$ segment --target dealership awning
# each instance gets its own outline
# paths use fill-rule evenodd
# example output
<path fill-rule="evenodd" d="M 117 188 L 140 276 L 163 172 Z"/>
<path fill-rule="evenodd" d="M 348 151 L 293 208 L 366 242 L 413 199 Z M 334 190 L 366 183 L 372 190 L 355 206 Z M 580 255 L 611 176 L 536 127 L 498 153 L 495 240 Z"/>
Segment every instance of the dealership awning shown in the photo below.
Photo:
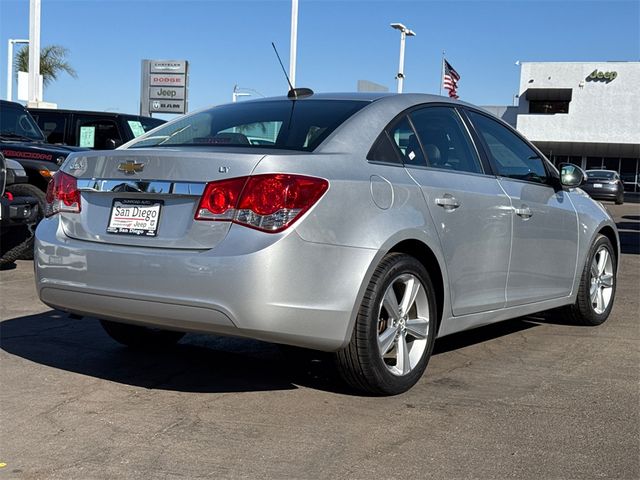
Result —
<path fill-rule="evenodd" d="M 526 90 L 525 96 L 528 101 L 571 101 L 572 97 L 572 89 L 568 88 L 530 88 Z"/>

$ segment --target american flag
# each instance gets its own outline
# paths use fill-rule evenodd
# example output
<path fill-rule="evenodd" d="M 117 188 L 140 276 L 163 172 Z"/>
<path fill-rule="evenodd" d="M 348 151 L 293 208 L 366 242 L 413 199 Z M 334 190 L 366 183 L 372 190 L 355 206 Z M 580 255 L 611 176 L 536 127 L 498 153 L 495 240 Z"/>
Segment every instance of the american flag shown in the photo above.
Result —
<path fill-rule="evenodd" d="M 444 70 L 443 83 L 444 89 L 448 90 L 449 94 L 449 97 L 457 99 L 459 98 L 457 94 L 457 84 L 460 79 L 460 76 L 454 68 L 443 58 L 444 64 Z"/>

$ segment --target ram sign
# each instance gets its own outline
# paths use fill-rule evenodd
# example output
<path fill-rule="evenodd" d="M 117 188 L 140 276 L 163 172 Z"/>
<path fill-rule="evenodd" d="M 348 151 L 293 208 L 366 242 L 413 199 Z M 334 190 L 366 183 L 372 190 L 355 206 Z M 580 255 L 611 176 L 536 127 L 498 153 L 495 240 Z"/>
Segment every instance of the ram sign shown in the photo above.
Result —
<path fill-rule="evenodd" d="M 183 114 L 187 112 L 188 74 L 188 60 L 142 60 L 142 68 L 140 114 L 148 116 L 153 113 L 172 113 Z"/>

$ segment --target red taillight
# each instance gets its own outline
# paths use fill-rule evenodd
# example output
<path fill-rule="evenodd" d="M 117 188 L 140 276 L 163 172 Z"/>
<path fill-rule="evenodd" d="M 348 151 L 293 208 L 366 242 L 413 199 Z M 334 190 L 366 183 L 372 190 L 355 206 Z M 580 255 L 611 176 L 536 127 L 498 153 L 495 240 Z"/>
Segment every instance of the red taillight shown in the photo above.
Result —
<path fill-rule="evenodd" d="M 81 201 L 80 192 L 77 188 L 77 178 L 60 171 L 54 175 L 47 188 L 46 197 L 47 202 L 45 215 L 48 217 L 60 212 L 78 213 L 81 209 Z"/>
<path fill-rule="evenodd" d="M 208 183 L 196 211 L 195 220 L 229 221 L 267 232 L 274 233 L 282 231 L 293 223 L 318 201 L 328 187 L 328 183 L 325 179 L 287 174 L 267 174 L 212 182 Z"/>

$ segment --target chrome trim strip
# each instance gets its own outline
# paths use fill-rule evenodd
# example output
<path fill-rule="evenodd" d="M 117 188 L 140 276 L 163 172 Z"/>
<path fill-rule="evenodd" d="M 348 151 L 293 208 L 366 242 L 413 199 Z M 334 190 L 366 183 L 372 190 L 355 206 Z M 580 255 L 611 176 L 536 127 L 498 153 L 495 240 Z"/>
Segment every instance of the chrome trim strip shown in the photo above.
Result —
<path fill-rule="evenodd" d="M 155 180 L 102 179 L 97 179 L 77 179 L 78 190 L 88 192 L 140 193 L 164 194 L 194 196 L 201 196 L 206 186 L 206 182 L 175 182 Z"/>

